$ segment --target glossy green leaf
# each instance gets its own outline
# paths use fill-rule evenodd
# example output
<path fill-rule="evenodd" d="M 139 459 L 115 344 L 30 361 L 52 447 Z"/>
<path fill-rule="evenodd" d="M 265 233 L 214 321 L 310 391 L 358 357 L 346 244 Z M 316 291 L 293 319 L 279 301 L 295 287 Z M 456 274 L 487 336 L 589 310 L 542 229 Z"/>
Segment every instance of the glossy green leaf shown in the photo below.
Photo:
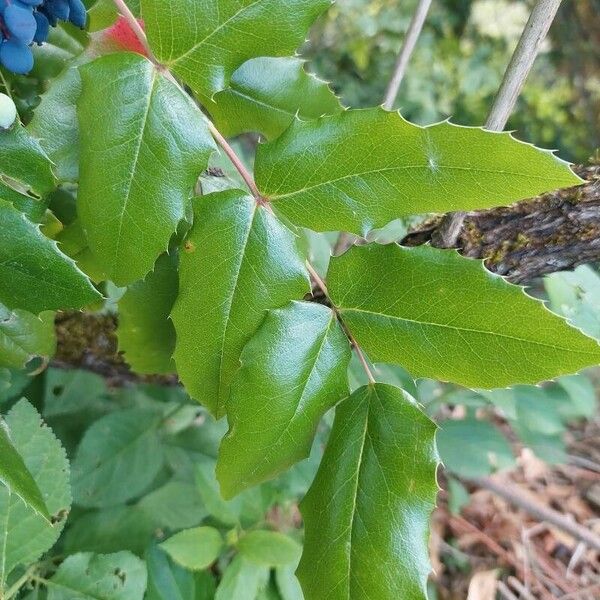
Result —
<path fill-rule="evenodd" d="M 296 116 L 302 120 L 311 120 L 322 116 L 341 112 L 343 108 L 338 99 L 325 82 L 306 72 L 304 68 L 304 61 L 297 58 L 288 57 L 284 58 L 258 58 L 247 61 L 233 74 L 229 87 L 215 95 L 213 99 L 204 102 L 220 131 L 227 136 L 234 136 L 246 132 L 258 132 L 264 134 L 268 140 L 277 137 L 289 126 Z"/>
<path fill-rule="evenodd" d="M 429 517 L 434 505 L 437 492 L 436 474 L 437 460 L 434 438 L 435 426 L 402 390 L 385 384 L 377 384 L 359 389 L 337 409 L 334 425 L 318 474 L 301 507 L 305 523 L 305 546 L 298 573 L 306 599 L 356 600 L 370 597 L 379 600 L 426 600 L 426 579 L 430 569 L 428 554 Z"/>
<path fill-rule="evenodd" d="M 120 552 L 115 554 L 103 555 L 96 555 L 89 553 L 81 553 L 68 557 L 60 566 L 48 583 L 48 600 L 142 600 L 146 589 L 147 573 L 144 562 L 129 552 Z"/>
<path fill-rule="evenodd" d="M 223 546 L 223 538 L 217 529 L 207 526 L 184 530 L 178 533 L 159 545 L 160 547 L 168 553 L 175 562 L 188 569 L 193 570 L 201 570 L 207 568 L 218 558 Z"/>
<path fill-rule="evenodd" d="M 75 265 L 73 261 L 58 250 L 56 243 L 43 235 L 37 225 L 28 220 L 25 216 L 6 201 L 0 200 L 0 276 L 0 302 L 10 309 L 18 308 L 37 314 L 45 310 L 75 308 L 81 308 L 102 297 L 89 280 Z"/>
<path fill-rule="evenodd" d="M 72 466 L 72 482 L 74 499 L 78 505 L 89 507 L 102 507 L 113 506 L 127 501 L 143 492 L 151 483 L 163 464 L 163 449 L 158 436 L 158 426 L 161 418 L 157 413 L 137 408 L 110 413 L 97 421 L 85 433 Z"/>
<path fill-rule="evenodd" d="M 54 326 L 54 312 L 44 312 L 39 317 L 28 312 L 18 309 L 10 311 L 0 303 L 0 367 L 23 368 L 33 357 L 41 357 L 48 359 L 53 355 L 56 345 Z"/>
<path fill-rule="evenodd" d="M 41 196 L 45 195 L 51 191 L 55 185 L 54 176 L 51 169 L 51 162 L 37 139 L 28 134 L 22 126 L 18 125 L 8 130 L 0 130 L 0 179 L 8 177 L 25 190 L 30 190 Z"/>
<path fill-rule="evenodd" d="M 170 313 L 178 293 L 177 254 L 164 254 L 159 257 L 153 270 L 142 280 L 131 285 L 119 302 L 119 323 L 117 331 L 120 351 L 124 353 L 125 359 L 136 373 L 175 373 L 175 367 L 172 357 L 175 346 L 175 330 L 170 318 Z"/>
<path fill-rule="evenodd" d="M 142 15 L 150 44 L 157 58 L 201 96 L 209 97 L 225 88 L 232 74 L 241 64 L 254 57 L 267 56 L 285 56 L 293 53 L 304 41 L 308 30 L 314 20 L 331 4 L 331 0 L 217 0 L 182 0 L 166 3 L 160 0 L 141 0 Z"/>
<path fill-rule="evenodd" d="M 52 432 L 44 423 L 33 406 L 25 400 L 20 400 L 8 413 L 5 420 L 10 432 L 11 442 L 20 455 L 41 493 L 48 512 L 52 517 L 51 523 L 5 486 L 0 485 L 0 566 L 0 591 L 9 574 L 19 565 L 27 565 L 33 563 L 56 542 L 65 524 L 71 502 L 71 495 L 69 485 L 69 466 L 64 449 Z"/>
<path fill-rule="evenodd" d="M 223 416 L 231 382 L 238 367 L 241 351 L 263 320 L 268 309 L 279 307 L 294 299 L 301 298 L 309 291 L 308 276 L 292 232 L 284 226 L 267 210 L 256 203 L 253 198 L 238 189 L 208 195 L 197 200 L 194 225 L 189 234 L 180 257 L 180 291 L 172 313 L 177 336 L 175 355 L 178 373 L 188 392 L 218 417 Z"/>
<path fill-rule="evenodd" d="M 35 222 L 40 222 L 43 218 L 47 209 L 47 199 L 43 199 L 31 196 L 21 191 L 18 191 L 11 187 L 0 179 L 0 199 L 12 203 L 15 208 L 22 212 L 31 220 Z"/>
<path fill-rule="evenodd" d="M 0 418 L 0 480 L 11 492 L 19 497 L 29 507 L 49 521 L 50 517 L 41 492 L 37 484 L 32 475 L 29 471 L 23 459 L 13 444 L 10 436 L 10 432 L 5 422 Z"/>
<path fill-rule="evenodd" d="M 78 205 L 79 215 L 91 249 L 112 280 L 121 286 L 143 278 L 152 268 L 157 257 L 166 250 L 170 238 L 183 218 L 197 179 L 206 167 L 214 146 L 199 108 L 175 84 L 161 75 L 149 61 L 135 53 L 116 53 L 101 58 L 81 67 L 82 89 L 78 105 L 81 151 Z"/>
<path fill-rule="evenodd" d="M 301 554 L 301 546 L 294 540 L 288 536 L 278 532 L 262 530 L 256 530 L 246 533 L 239 541 L 237 547 L 241 555 L 247 560 L 256 564 L 271 567 L 277 567 L 297 563 Z"/>
<path fill-rule="evenodd" d="M 77 99 L 81 91 L 81 81 L 77 66 L 67 69 L 53 81 L 49 89 L 44 93 L 31 121 L 27 127 L 30 134 L 38 139 L 40 144 L 54 164 L 54 170 L 59 181 L 77 181 L 79 168 L 79 138 L 76 105 Z"/>
<path fill-rule="evenodd" d="M 549 312 L 540 301 L 527 296 L 521 288 L 486 270 L 482 262 L 464 258 L 454 251 L 444 251 L 425 246 L 411 249 L 393 245 L 385 246 L 372 245 L 354 249 L 332 261 L 328 281 L 333 302 L 340 308 L 343 319 L 361 346 L 373 361 L 402 364 L 413 376 L 434 378 L 476 388 L 503 387 L 519 383 L 535 383 L 600 363 L 600 347 L 597 342 L 571 327 L 561 318 Z"/>
<path fill-rule="evenodd" d="M 295 302 L 281 309 L 270 311 L 258 332 L 246 346 L 241 357 L 242 366 L 235 378 L 227 405 L 227 412 L 230 430 L 220 446 L 217 473 L 223 495 L 228 498 L 246 488 L 272 478 L 308 456 L 320 420 L 325 413 L 348 394 L 346 373 L 350 359 L 350 347 L 346 337 L 333 312 L 323 305 Z"/>
<path fill-rule="evenodd" d="M 294 223 L 318 231 L 341 230 L 364 234 L 402 216 L 420 213 L 478 209 L 506 204 L 547 191 L 581 183 L 567 165 L 547 151 L 542 151 L 514 139 L 508 134 L 458 126 L 445 122 L 423 128 L 407 122 L 398 113 L 375 109 L 349 110 L 337 115 L 307 122 L 296 120 L 284 134 L 272 142 L 259 146 L 256 162 L 256 181 L 261 192 L 271 199 L 274 208 Z"/>
<path fill-rule="evenodd" d="M 269 569 L 266 567 L 261 567 L 249 562 L 242 557 L 237 555 L 227 567 L 220 582 L 215 596 L 215 600 L 255 600 L 260 588 L 268 582 L 269 574 Z"/>

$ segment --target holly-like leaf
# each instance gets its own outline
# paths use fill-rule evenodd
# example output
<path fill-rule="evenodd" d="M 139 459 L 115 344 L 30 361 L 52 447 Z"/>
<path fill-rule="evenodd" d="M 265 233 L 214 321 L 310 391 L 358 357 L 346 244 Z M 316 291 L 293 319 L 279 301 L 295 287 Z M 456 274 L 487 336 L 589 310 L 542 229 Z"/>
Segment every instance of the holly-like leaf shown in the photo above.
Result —
<path fill-rule="evenodd" d="M 301 552 L 301 546 L 294 540 L 288 536 L 278 532 L 262 530 L 257 530 L 246 533 L 240 540 L 237 546 L 240 555 L 250 562 L 260 565 L 270 567 L 277 567 L 297 563 L 300 558 Z"/>
<path fill-rule="evenodd" d="M 398 113 L 375 109 L 351 110 L 314 121 L 295 121 L 285 133 L 274 141 L 259 146 L 256 163 L 256 181 L 261 192 L 271 199 L 274 208 L 294 223 L 318 231 L 341 230 L 363 235 L 400 217 L 420 213 L 478 209 L 506 204 L 547 191 L 581 183 L 568 166 L 550 153 L 518 141 L 508 134 L 458 126 L 445 122 L 424 128 L 408 123 Z"/>
<path fill-rule="evenodd" d="M 293 233 L 284 226 L 267 210 L 242 191 L 231 190 L 210 194 L 197 200 L 194 223 L 180 256 L 180 291 L 172 313 L 177 336 L 175 355 L 178 373 L 188 392 L 218 417 L 223 416 L 231 382 L 238 367 L 241 351 L 263 320 L 268 310 L 282 306 L 291 300 L 303 297 L 309 290 L 308 276 Z"/>
<path fill-rule="evenodd" d="M 175 346 L 175 330 L 169 316 L 178 292 L 177 254 L 165 254 L 160 256 L 155 265 L 154 270 L 149 273 L 144 280 L 132 284 L 119 302 L 119 325 L 117 331 L 120 349 L 133 370 L 139 373 L 172 373 L 176 371 L 172 357 Z"/>
<path fill-rule="evenodd" d="M 252 58 L 263 56 L 286 56 L 292 54 L 304 41 L 308 30 L 314 20 L 331 4 L 331 0 L 183 0 L 166 3 L 161 0 L 142 0 L 141 9 L 149 42 L 157 58 L 201 96 L 208 97 L 225 88 L 233 72 L 243 63 Z"/>
<path fill-rule="evenodd" d="M 58 250 L 56 243 L 43 235 L 38 226 L 30 221 L 19 211 L 6 201 L 0 200 L 0 276 L 0 302 L 10 309 L 18 308 L 37 314 L 45 310 L 75 308 L 81 308 L 100 298 L 100 294 L 92 285 L 89 280 L 75 265 L 73 261 Z"/>
<path fill-rule="evenodd" d="M 112 413 L 96 421 L 85 433 L 72 466 L 72 482 L 74 498 L 77 504 L 88 507 L 102 507 L 113 506 L 127 501 L 143 492 L 151 483 L 163 465 L 163 450 L 157 431 L 161 416 L 153 412 L 135 408 L 128 410 Z"/>
<path fill-rule="evenodd" d="M 284 58 L 258 58 L 247 61 L 233 74 L 229 87 L 214 96 L 213 101 L 206 99 L 205 104 L 220 131 L 227 136 L 234 136 L 246 132 L 258 132 L 264 134 L 267 139 L 273 139 L 286 130 L 296 116 L 303 120 L 315 119 L 323 115 L 339 113 L 344 109 L 338 99 L 325 82 L 306 72 L 304 68 L 304 61 L 297 58 L 288 57 Z"/>
<path fill-rule="evenodd" d="M 28 361 L 37 356 L 48 358 L 54 353 L 56 344 L 54 328 L 54 312 L 44 312 L 39 317 L 28 312 L 18 309 L 10 311 L 0 303 L 0 367 L 24 368 Z"/>
<path fill-rule="evenodd" d="M 158 256 L 167 249 L 170 238 L 183 218 L 198 177 L 207 166 L 209 157 L 215 147 L 199 109 L 184 92 L 158 72 L 148 60 L 134 53 L 114 53 L 81 67 L 82 89 L 78 105 L 81 151 L 78 205 L 79 215 L 91 249 L 110 278 L 119 285 L 126 285 L 142 278 L 151 270 Z"/>
<path fill-rule="evenodd" d="M 535 383 L 600 363 L 600 347 L 597 342 L 571 327 L 562 319 L 547 310 L 541 302 L 526 295 L 521 288 L 486 270 L 482 262 L 464 258 L 454 251 L 444 251 L 425 246 L 408 249 L 394 244 L 387 246 L 372 245 L 354 249 L 332 261 L 328 280 L 330 293 L 335 305 L 339 307 L 344 321 L 361 346 L 373 361 L 395 363 L 404 366 L 413 376 L 434 378 L 476 388 L 503 387 L 519 383 Z"/>
<path fill-rule="evenodd" d="M 218 558 L 223 546 L 223 538 L 216 528 L 203 526 L 185 530 L 178 533 L 160 544 L 161 548 L 167 552 L 175 562 L 188 569 L 193 570 L 201 570 L 207 568 Z"/>
<path fill-rule="evenodd" d="M 41 492 L 37 484 L 18 451 L 13 445 L 8 427 L 0 417 L 0 481 L 4 483 L 10 491 L 24 501 L 26 505 L 49 521 L 50 517 Z"/>
<path fill-rule="evenodd" d="M 318 474 L 301 507 L 305 523 L 305 547 L 298 574 L 307 600 L 326 598 L 352 600 L 368 597 L 380 600 L 426 600 L 426 582 L 429 572 L 428 545 L 429 517 L 434 506 L 437 489 L 436 478 L 437 456 L 434 439 L 435 426 L 402 390 L 386 384 L 377 384 L 360 388 L 337 409 L 334 425 Z"/>
<path fill-rule="evenodd" d="M 30 134 L 39 139 L 39 143 L 53 162 L 56 175 L 59 180 L 72 182 L 77 181 L 79 168 L 79 136 L 76 109 L 76 103 L 81 90 L 81 81 L 77 66 L 67 69 L 53 81 L 47 92 L 43 94 L 40 104 L 36 109 L 33 117 L 27 128 Z"/>
<path fill-rule="evenodd" d="M 0 485 L 0 578 L 0 590 L 13 569 L 19 565 L 26 565 L 35 561 L 55 543 L 66 521 L 71 502 L 69 483 L 69 465 L 63 448 L 52 432 L 43 422 L 36 410 L 25 400 L 20 400 L 7 415 L 5 420 L 10 432 L 11 442 L 20 455 L 41 493 L 48 512 L 53 517 L 51 523 L 8 488 Z"/>
<path fill-rule="evenodd" d="M 8 177 L 25 190 L 30 190 L 40 196 L 48 194 L 55 187 L 55 180 L 51 168 L 51 162 L 37 139 L 29 135 L 21 125 L 18 124 L 10 129 L 0 131 L 0 178 Z"/>
<path fill-rule="evenodd" d="M 322 305 L 295 302 L 284 308 L 270 311 L 258 332 L 246 346 L 241 357 L 242 366 L 235 378 L 227 405 L 227 412 L 230 428 L 221 445 L 217 467 L 217 474 L 224 497 L 231 497 L 245 488 L 274 477 L 308 456 L 319 421 L 325 413 L 349 393 L 346 374 L 350 358 L 350 347 L 346 337 L 333 312 Z"/>
<path fill-rule="evenodd" d="M 129 552 L 120 552 L 115 554 L 105 555 L 95 555 L 91 553 L 81 553 L 68 557 L 60 566 L 54 576 L 50 579 L 48 587 L 48 600 L 142 600 L 146 589 L 147 575 L 146 566 L 144 562 Z"/>

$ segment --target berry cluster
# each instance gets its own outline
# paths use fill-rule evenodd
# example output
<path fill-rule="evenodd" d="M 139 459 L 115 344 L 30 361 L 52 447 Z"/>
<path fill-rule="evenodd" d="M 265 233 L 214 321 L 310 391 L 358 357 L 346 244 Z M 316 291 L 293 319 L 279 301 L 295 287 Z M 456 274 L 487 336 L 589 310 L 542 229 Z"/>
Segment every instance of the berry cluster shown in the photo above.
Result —
<path fill-rule="evenodd" d="M 0 64 L 10 71 L 19 74 L 26 74 L 33 68 L 33 56 L 30 46 L 34 42 L 40 45 L 47 40 L 50 26 L 55 27 L 59 21 L 69 21 L 81 29 L 85 26 L 87 15 L 85 6 L 81 0 L 0 0 Z"/>

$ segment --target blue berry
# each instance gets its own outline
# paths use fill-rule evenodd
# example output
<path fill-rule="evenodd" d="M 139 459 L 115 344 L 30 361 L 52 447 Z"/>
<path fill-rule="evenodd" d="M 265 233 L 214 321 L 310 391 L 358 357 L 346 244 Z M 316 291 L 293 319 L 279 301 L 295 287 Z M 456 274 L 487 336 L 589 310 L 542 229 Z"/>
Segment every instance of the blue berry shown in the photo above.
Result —
<path fill-rule="evenodd" d="M 69 19 L 72 24 L 80 28 L 84 28 L 87 20 L 87 12 L 85 6 L 81 0 L 69 0 L 69 4 L 70 10 Z"/>
<path fill-rule="evenodd" d="M 33 41 L 40 45 L 47 40 L 49 34 L 50 24 L 47 17 L 42 13 L 37 11 L 33 14 L 37 24 L 36 32 Z"/>
<path fill-rule="evenodd" d="M 11 35 L 15 37 L 26 45 L 32 42 L 37 28 L 37 24 L 33 15 L 33 11 L 32 7 L 23 4 L 17 1 L 13 0 L 14 1 L 5 8 L 3 17 L 5 25 Z"/>
<path fill-rule="evenodd" d="M 29 46 L 14 38 L 3 41 L 0 47 L 0 63 L 11 72 L 18 74 L 28 74 L 31 70 L 34 62 L 33 55 Z"/>

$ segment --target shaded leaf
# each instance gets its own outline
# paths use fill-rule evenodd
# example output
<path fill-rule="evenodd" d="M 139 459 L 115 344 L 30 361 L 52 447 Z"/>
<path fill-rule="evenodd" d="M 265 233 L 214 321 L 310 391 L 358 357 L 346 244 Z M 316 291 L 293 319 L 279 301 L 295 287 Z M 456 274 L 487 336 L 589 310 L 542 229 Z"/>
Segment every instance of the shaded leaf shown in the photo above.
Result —
<path fill-rule="evenodd" d="M 516 140 L 509 135 L 453 125 L 447 122 L 423 128 L 407 122 L 398 113 L 375 109 L 349 110 L 337 115 L 306 122 L 296 120 L 285 133 L 274 141 L 259 146 L 256 161 L 256 182 L 261 192 L 271 199 L 274 208 L 292 222 L 318 231 L 341 230 L 363 235 L 400 217 L 413 214 L 478 209 L 506 204 L 547 191 L 580 183 L 567 164 L 552 155 Z"/>
<path fill-rule="evenodd" d="M 435 426 L 402 390 L 385 384 L 375 384 L 358 390 L 336 410 L 336 418 L 319 472 L 301 507 L 305 523 L 305 547 L 298 574 L 307 600 L 330 598 L 349 600 L 370 597 L 380 600 L 425 600 L 427 578 L 430 568 L 428 554 L 429 517 L 433 508 L 437 491 L 436 476 L 437 456 L 434 439 Z"/>
<path fill-rule="evenodd" d="M 45 378 L 44 403 L 44 417 L 51 417 L 61 416 L 87 410 L 94 409 L 108 393 L 104 379 L 99 375 L 91 372 L 82 370 L 48 369 Z"/>
<path fill-rule="evenodd" d="M 301 552 L 301 547 L 295 540 L 279 532 L 259 530 L 249 532 L 242 536 L 238 543 L 237 547 L 240 554 L 250 562 L 265 566 L 274 567 L 282 566 L 297 563 L 300 558 Z"/>
<path fill-rule="evenodd" d="M 413 376 L 451 381 L 468 387 L 483 388 L 503 387 L 519 383 L 535 383 L 600 363 L 600 346 L 545 308 L 541 302 L 525 295 L 523 289 L 486 270 L 482 262 L 461 257 L 458 253 L 424 246 L 410 249 L 395 245 L 383 246 L 373 245 L 354 249 L 332 261 L 328 281 L 333 302 L 340 308 L 343 319 L 359 343 L 373 361 L 402 364 Z"/>
<path fill-rule="evenodd" d="M 160 544 L 160 547 L 168 553 L 177 563 L 190 570 L 201 570 L 206 568 L 212 564 L 218 557 L 223 547 L 223 538 L 217 529 L 210 527 L 199 527 L 191 529 L 187 529 L 176 534 Z"/>
<path fill-rule="evenodd" d="M 237 555 L 232 561 L 226 569 L 220 582 L 215 596 L 215 600 L 231 600 L 234 598 L 237 600 L 255 600 L 260 588 L 268 581 L 269 571 L 268 567 L 260 567 L 247 561 L 241 556 Z"/>

